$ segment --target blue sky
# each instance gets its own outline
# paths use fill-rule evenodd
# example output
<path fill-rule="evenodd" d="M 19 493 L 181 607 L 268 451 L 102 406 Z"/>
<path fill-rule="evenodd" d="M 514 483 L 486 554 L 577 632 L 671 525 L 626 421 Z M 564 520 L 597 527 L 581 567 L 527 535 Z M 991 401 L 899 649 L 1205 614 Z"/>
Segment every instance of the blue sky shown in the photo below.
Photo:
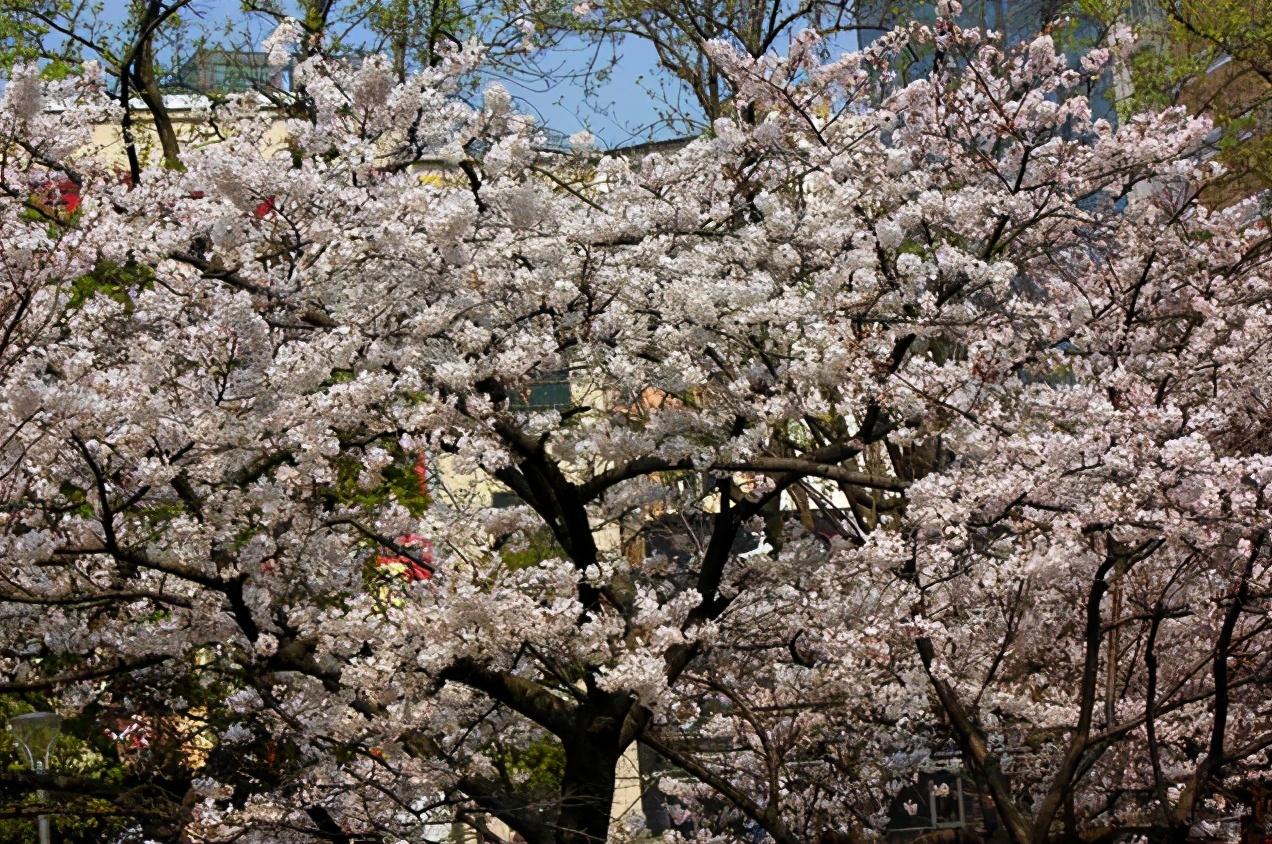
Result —
<path fill-rule="evenodd" d="M 587 96 L 580 80 L 569 78 L 586 67 L 595 50 L 577 40 L 536 56 L 542 68 L 551 71 L 533 82 L 492 72 L 490 80 L 499 79 L 519 101 L 521 108 L 539 118 L 542 123 L 568 136 L 585 128 L 593 132 L 604 146 L 612 147 L 653 137 L 664 138 L 678 133 L 665 126 L 659 127 L 659 97 L 676 102 L 678 113 L 697 113 L 692 97 L 687 97 L 675 79 L 659 68 L 654 48 L 642 39 L 628 38 L 622 44 L 603 46 L 600 65 L 613 58 L 613 72 Z M 241 0 L 195 0 L 189 13 L 183 13 L 187 21 L 213 41 L 225 41 L 227 29 L 236 45 L 243 45 L 245 36 L 258 45 L 270 32 L 272 27 L 263 16 L 249 16 L 241 11 Z M 102 0 L 104 18 L 121 22 L 127 14 L 129 0 Z M 284 8 L 294 6 L 294 0 L 278 0 Z"/>
<path fill-rule="evenodd" d="M 587 128 L 608 147 L 648 138 L 650 126 L 658 121 L 658 108 L 651 92 L 665 87 L 667 96 L 674 96 L 679 88 L 660 71 L 653 48 L 639 39 L 628 39 L 616 48 L 603 47 L 603 58 L 616 58 L 613 74 L 587 98 L 580 82 L 567 77 L 585 67 L 593 52 L 586 45 L 576 42 L 538 56 L 541 66 L 554 71 L 531 85 L 508 75 L 491 74 L 491 79 L 498 79 L 520 102 L 523 109 L 535 115 L 549 127 L 568 135 Z M 257 18 L 253 23 L 242 13 L 239 0 L 196 0 L 197 17 L 188 17 L 214 39 L 227 25 L 239 32 L 248 31 L 257 43 L 270 33 Z M 120 19 L 126 14 L 127 0 L 105 0 L 105 15 Z M 655 134 L 665 138 L 670 133 L 664 128 Z M 688 109 L 691 100 L 681 104 Z"/>
<path fill-rule="evenodd" d="M 585 128 L 589 129 L 608 146 L 620 145 L 648 134 L 644 129 L 659 120 L 657 105 L 653 94 L 662 82 L 668 96 L 673 96 L 680 90 L 658 66 L 654 49 L 646 41 L 630 38 L 617 46 L 614 73 L 589 97 L 585 97 L 581 83 L 560 78 L 544 85 L 531 87 L 507 77 L 499 80 L 533 113 L 549 126 L 568 135 Z M 545 57 L 547 63 L 556 62 L 564 70 L 584 68 L 589 51 L 556 51 Z M 680 100 L 683 108 L 692 109 L 692 98 Z M 669 134 L 665 128 L 656 133 L 661 137 Z"/>

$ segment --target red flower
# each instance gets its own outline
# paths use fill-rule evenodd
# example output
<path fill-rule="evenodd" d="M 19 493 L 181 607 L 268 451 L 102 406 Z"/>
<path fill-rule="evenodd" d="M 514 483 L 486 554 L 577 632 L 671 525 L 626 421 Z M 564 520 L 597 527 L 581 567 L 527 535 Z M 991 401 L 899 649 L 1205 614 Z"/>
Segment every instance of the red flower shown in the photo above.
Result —
<path fill-rule="evenodd" d="M 422 538 L 414 534 L 408 534 L 395 540 L 398 548 L 419 549 L 411 556 L 396 554 L 387 549 L 381 549 L 374 560 L 378 567 L 402 566 L 402 578 L 409 582 L 428 580 L 433 577 L 434 570 L 433 566 L 434 556 L 433 545 L 430 540 Z"/>
<path fill-rule="evenodd" d="M 73 214 L 77 210 L 81 200 L 80 195 L 80 186 L 69 178 L 64 177 L 57 182 L 57 190 L 59 194 L 61 208 L 68 214 Z"/>
<path fill-rule="evenodd" d="M 254 212 L 255 216 L 258 220 L 263 218 L 270 213 L 275 210 L 275 196 L 271 195 L 257 205 Z"/>
<path fill-rule="evenodd" d="M 67 176 L 57 176 L 45 174 L 34 178 L 28 183 L 32 192 L 31 200 L 33 204 L 45 213 L 64 219 L 75 213 L 81 203 L 80 186 Z"/>

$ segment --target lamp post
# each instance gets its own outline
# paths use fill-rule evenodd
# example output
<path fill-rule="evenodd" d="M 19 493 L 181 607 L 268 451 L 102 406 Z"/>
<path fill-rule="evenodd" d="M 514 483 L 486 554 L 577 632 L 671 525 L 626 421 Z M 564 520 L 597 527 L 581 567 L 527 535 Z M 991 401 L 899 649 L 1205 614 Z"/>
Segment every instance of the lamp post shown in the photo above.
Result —
<path fill-rule="evenodd" d="M 8 728 L 18 745 L 25 753 L 29 766 L 38 777 L 46 773 L 51 749 L 60 731 L 62 718 L 55 713 L 41 712 L 32 712 L 9 719 Z M 50 827 L 48 815 L 40 814 L 38 820 L 39 840 L 40 844 L 50 844 Z M 42 789 L 36 793 L 42 802 L 45 794 Z"/>

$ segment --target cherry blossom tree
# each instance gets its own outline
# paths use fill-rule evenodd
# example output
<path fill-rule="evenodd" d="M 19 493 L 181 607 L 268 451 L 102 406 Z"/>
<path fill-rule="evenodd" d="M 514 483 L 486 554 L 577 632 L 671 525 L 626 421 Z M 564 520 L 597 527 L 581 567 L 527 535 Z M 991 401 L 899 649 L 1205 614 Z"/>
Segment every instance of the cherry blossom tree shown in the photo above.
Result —
<path fill-rule="evenodd" d="M 1193 155 L 1210 126 L 1176 111 L 1141 116 L 1116 129 L 1090 117 L 1087 95 L 1109 56 L 1063 57 L 1045 35 L 1014 54 L 953 27 L 942 23 L 898 32 L 864 52 L 823 64 L 811 35 L 781 58 L 711 47 L 736 92 L 733 114 L 683 149 L 636 160 L 596 156 L 581 136 L 572 156 L 542 154 L 498 87 L 476 109 L 451 95 L 475 48 L 399 83 L 390 63 L 371 58 L 355 69 L 314 57 L 297 68 L 307 101 L 278 143 L 272 115 L 248 98 L 217 122 L 222 140 L 182 151 L 183 171 L 153 169 L 124 186 L 85 150 L 85 128 L 106 108 L 90 77 L 47 90 L 25 70 L 4 91 L 2 385 L 3 693 L 35 696 L 90 725 L 110 716 L 124 784 L 87 793 L 72 775 L 42 785 L 136 819 L 138 840 L 435 841 L 457 820 L 495 841 L 494 817 L 532 844 L 616 841 L 636 831 L 609 828 L 617 763 L 640 743 L 680 772 L 663 780 L 683 835 L 704 841 L 842 841 L 879 835 L 892 797 L 939 745 L 951 742 L 1012 843 L 1218 834 L 1267 767 L 1269 407 L 1268 229 L 1247 203 L 1212 212 L 1196 199 L 1219 169 Z M 929 41 L 939 56 L 931 76 L 886 94 L 887 62 L 908 38 Z M 53 171 L 79 185 L 77 212 L 66 220 L 34 203 L 28 183 Z M 572 402 L 543 409 L 527 399 L 537 380 L 568 371 Z M 461 477 L 510 491 L 516 506 L 492 508 Z M 154 750 L 182 724 L 179 765 Z M 11 776 L 14 795 L 40 785 Z"/>

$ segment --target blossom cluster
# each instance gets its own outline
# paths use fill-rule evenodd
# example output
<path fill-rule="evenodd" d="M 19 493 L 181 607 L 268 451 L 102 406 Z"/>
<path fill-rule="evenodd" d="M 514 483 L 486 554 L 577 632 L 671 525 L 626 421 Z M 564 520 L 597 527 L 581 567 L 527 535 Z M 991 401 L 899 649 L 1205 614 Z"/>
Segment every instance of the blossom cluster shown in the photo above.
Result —
<path fill-rule="evenodd" d="M 1071 61 L 1045 36 L 1013 53 L 946 24 L 893 38 L 938 39 L 949 57 L 927 77 L 881 95 L 878 50 L 823 63 L 813 37 L 797 39 L 790 56 L 754 59 L 712 43 L 739 105 L 705 137 L 638 159 L 601 155 L 581 136 L 572 155 L 545 154 L 499 87 L 474 108 L 454 95 L 472 50 L 401 82 L 375 57 L 355 67 L 314 57 L 295 69 L 303 94 L 278 143 L 274 114 L 242 100 L 217 119 L 224 140 L 183 150 L 181 170 L 153 168 L 129 186 L 84 151 L 89 127 L 113 113 L 89 74 L 46 91 L 29 70 L 16 73 L 0 107 L 6 147 L 0 201 L 0 555 L 1 689 L 50 688 L 66 711 L 89 711 L 126 685 L 145 724 L 196 692 L 215 747 L 190 774 L 185 824 L 203 840 L 298 841 L 341 833 L 427 841 L 439 825 L 493 815 L 534 843 L 604 839 L 619 757 L 641 743 L 668 762 L 662 785 L 682 836 L 739 842 L 756 826 L 782 844 L 882 832 L 892 797 L 949 741 L 1016 844 L 1045 841 L 1069 811 L 1081 830 L 1220 823 L 1223 779 L 1263 776 L 1272 729 L 1268 700 L 1268 486 L 1272 481 L 1270 233 L 1250 203 L 1207 209 L 1197 198 L 1217 169 L 1195 155 L 1208 123 L 1173 110 L 1112 125 L 1093 119 L 1087 93 L 1107 57 Z M 49 213 L 28 188 L 40 173 L 75 181 L 75 213 Z M 567 372 L 572 403 L 545 409 L 526 400 L 539 381 Z M 472 486 L 511 491 L 518 505 L 496 510 Z"/>

